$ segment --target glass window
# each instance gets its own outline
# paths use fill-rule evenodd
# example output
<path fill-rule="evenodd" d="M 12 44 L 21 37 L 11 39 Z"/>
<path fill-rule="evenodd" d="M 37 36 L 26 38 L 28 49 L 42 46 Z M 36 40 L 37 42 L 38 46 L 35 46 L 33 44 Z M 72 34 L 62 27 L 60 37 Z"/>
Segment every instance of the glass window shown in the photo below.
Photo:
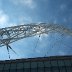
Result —
<path fill-rule="evenodd" d="M 71 63 L 71 67 L 72 65 L 72 59 L 70 61 Z"/>
<path fill-rule="evenodd" d="M 10 72 L 16 72 L 16 69 L 10 69 Z"/>
<path fill-rule="evenodd" d="M 10 68 L 10 64 L 5 64 L 4 66 L 4 70 L 8 70 Z"/>
<path fill-rule="evenodd" d="M 52 72 L 59 72 L 58 66 L 57 68 L 56 66 L 51 68 Z"/>
<path fill-rule="evenodd" d="M 10 69 L 16 69 L 16 63 L 11 63 Z"/>
<path fill-rule="evenodd" d="M 23 72 L 23 69 L 17 69 L 17 72 Z"/>
<path fill-rule="evenodd" d="M 71 66 L 71 61 L 69 60 L 64 60 L 65 66 Z"/>
<path fill-rule="evenodd" d="M 31 72 L 38 72 L 37 69 L 38 68 L 31 68 Z"/>
<path fill-rule="evenodd" d="M 44 63 L 42 62 L 38 62 L 38 67 L 44 67 Z"/>
<path fill-rule="evenodd" d="M 24 64 L 24 68 L 30 68 L 30 62 L 25 62 Z"/>
<path fill-rule="evenodd" d="M 38 72 L 44 72 L 44 68 L 38 68 Z"/>
<path fill-rule="evenodd" d="M 68 70 L 65 72 L 72 72 L 72 70 Z"/>
<path fill-rule="evenodd" d="M 60 71 L 58 72 L 66 72 L 65 69 L 60 69 Z"/>
<path fill-rule="evenodd" d="M 23 67 L 23 63 L 17 63 L 17 69 L 22 69 Z"/>
<path fill-rule="evenodd" d="M 51 72 L 51 69 L 49 68 L 45 68 L 45 72 Z"/>
<path fill-rule="evenodd" d="M 0 70 L 3 70 L 4 64 L 0 64 Z"/>
<path fill-rule="evenodd" d="M 58 66 L 57 61 L 51 61 L 51 66 Z"/>
<path fill-rule="evenodd" d="M 58 60 L 58 66 L 64 66 L 64 61 L 62 60 Z"/>
<path fill-rule="evenodd" d="M 66 71 L 65 67 L 61 67 L 59 68 L 60 72 L 66 72 Z"/>
<path fill-rule="evenodd" d="M 67 72 L 72 72 L 72 67 L 66 67 Z"/>
<path fill-rule="evenodd" d="M 30 68 L 24 68 L 24 72 L 30 72 Z"/>
<path fill-rule="evenodd" d="M 45 68 L 46 67 L 51 67 L 50 61 L 44 61 Z"/>
<path fill-rule="evenodd" d="M 57 69 L 53 70 L 53 72 L 60 72 L 58 71 L 60 70 Z"/>
<path fill-rule="evenodd" d="M 3 72 L 9 72 L 9 70 L 3 70 Z M 1 72 L 1 71 L 0 70 L 0 72 Z"/>
<path fill-rule="evenodd" d="M 31 62 L 31 68 L 37 68 L 37 62 Z"/>
<path fill-rule="evenodd" d="M 1 69 L 0 72 L 3 72 Z"/>

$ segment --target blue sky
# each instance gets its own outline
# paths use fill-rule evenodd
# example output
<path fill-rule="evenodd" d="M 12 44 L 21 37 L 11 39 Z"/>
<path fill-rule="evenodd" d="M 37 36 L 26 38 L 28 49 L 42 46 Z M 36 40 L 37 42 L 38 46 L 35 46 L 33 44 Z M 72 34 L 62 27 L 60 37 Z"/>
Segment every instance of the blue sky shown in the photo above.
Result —
<path fill-rule="evenodd" d="M 68 28 L 72 29 L 72 0 L 0 0 L 0 28 L 5 27 L 17 25 L 29 23 L 39 23 L 41 22 L 46 23 L 54 23 L 66 26 Z M 46 35 L 41 35 L 40 38 L 38 36 L 27 38 L 25 38 L 14 43 L 10 44 L 15 51 L 16 51 L 18 55 L 15 54 L 10 50 L 11 59 L 25 58 L 38 57 L 50 56 L 63 55 L 72 55 L 72 37 L 69 35 L 62 35 L 57 33 L 54 33 Z M 4 60 L 9 59 L 8 57 L 8 53 L 6 49 L 6 47 L 1 47 L 0 50 L 0 60 Z M 36 46 L 37 44 L 37 48 Z"/>

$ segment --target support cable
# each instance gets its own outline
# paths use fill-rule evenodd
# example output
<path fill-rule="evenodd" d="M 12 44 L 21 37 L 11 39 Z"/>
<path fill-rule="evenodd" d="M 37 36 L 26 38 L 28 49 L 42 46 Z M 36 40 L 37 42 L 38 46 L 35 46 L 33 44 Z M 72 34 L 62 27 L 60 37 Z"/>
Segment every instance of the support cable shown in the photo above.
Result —
<path fill-rule="evenodd" d="M 35 51 L 38 45 L 39 41 L 40 35 L 39 36 L 35 46 L 34 51 Z"/>
<path fill-rule="evenodd" d="M 9 57 L 10 60 L 10 55 L 8 46 L 7 44 L 7 49 Z"/>
<path fill-rule="evenodd" d="M 17 55 L 17 53 L 11 48 L 12 47 L 8 45 L 9 48 Z"/>

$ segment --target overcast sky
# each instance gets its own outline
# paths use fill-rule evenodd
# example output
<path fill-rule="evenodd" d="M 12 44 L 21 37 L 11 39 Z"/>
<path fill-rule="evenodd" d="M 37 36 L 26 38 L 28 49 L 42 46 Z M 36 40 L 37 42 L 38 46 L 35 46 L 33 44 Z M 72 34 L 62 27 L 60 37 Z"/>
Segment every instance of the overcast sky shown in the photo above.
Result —
<path fill-rule="evenodd" d="M 32 23 L 41 23 L 39 22 L 48 23 L 54 23 L 66 26 L 68 28 L 72 29 L 72 0 L 0 0 L 0 28 L 11 26 L 23 24 Z M 10 49 L 10 53 L 11 59 L 25 58 L 40 57 L 49 56 L 66 55 L 72 55 L 72 37 L 69 35 L 64 35 L 57 33 L 51 33 L 53 34 L 43 35 L 39 36 L 41 37 L 35 36 L 36 37 L 25 38 L 16 42 L 15 42 L 11 44 L 10 44 L 12 48 L 16 51 L 18 55 L 14 54 Z M 0 47 L 0 60 L 4 60 L 9 59 L 8 54 L 6 47 Z"/>

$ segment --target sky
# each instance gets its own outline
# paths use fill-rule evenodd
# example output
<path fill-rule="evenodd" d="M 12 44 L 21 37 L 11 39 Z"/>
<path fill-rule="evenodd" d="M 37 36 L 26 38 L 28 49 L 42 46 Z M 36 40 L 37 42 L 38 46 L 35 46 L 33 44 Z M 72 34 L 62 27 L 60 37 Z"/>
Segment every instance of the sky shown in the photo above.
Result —
<path fill-rule="evenodd" d="M 71 29 L 72 29 L 72 0 L 0 0 L 0 28 L 8 27 L 18 25 L 32 23 L 50 23 L 63 25 L 68 28 Z M 68 55 L 72 55 L 72 36 L 68 35 L 63 35 L 59 33 L 50 33 L 46 35 L 44 34 L 39 37 L 40 36 L 28 37 L 18 41 L 11 44 L 10 45 L 17 53 L 17 55 L 15 54 L 10 50 L 10 53 L 11 59 L 15 59 L 28 58 L 40 57 L 57 56 Z M 9 58 L 7 50 L 5 46 L 4 47 L 0 47 L 0 60 L 8 60 Z"/>

